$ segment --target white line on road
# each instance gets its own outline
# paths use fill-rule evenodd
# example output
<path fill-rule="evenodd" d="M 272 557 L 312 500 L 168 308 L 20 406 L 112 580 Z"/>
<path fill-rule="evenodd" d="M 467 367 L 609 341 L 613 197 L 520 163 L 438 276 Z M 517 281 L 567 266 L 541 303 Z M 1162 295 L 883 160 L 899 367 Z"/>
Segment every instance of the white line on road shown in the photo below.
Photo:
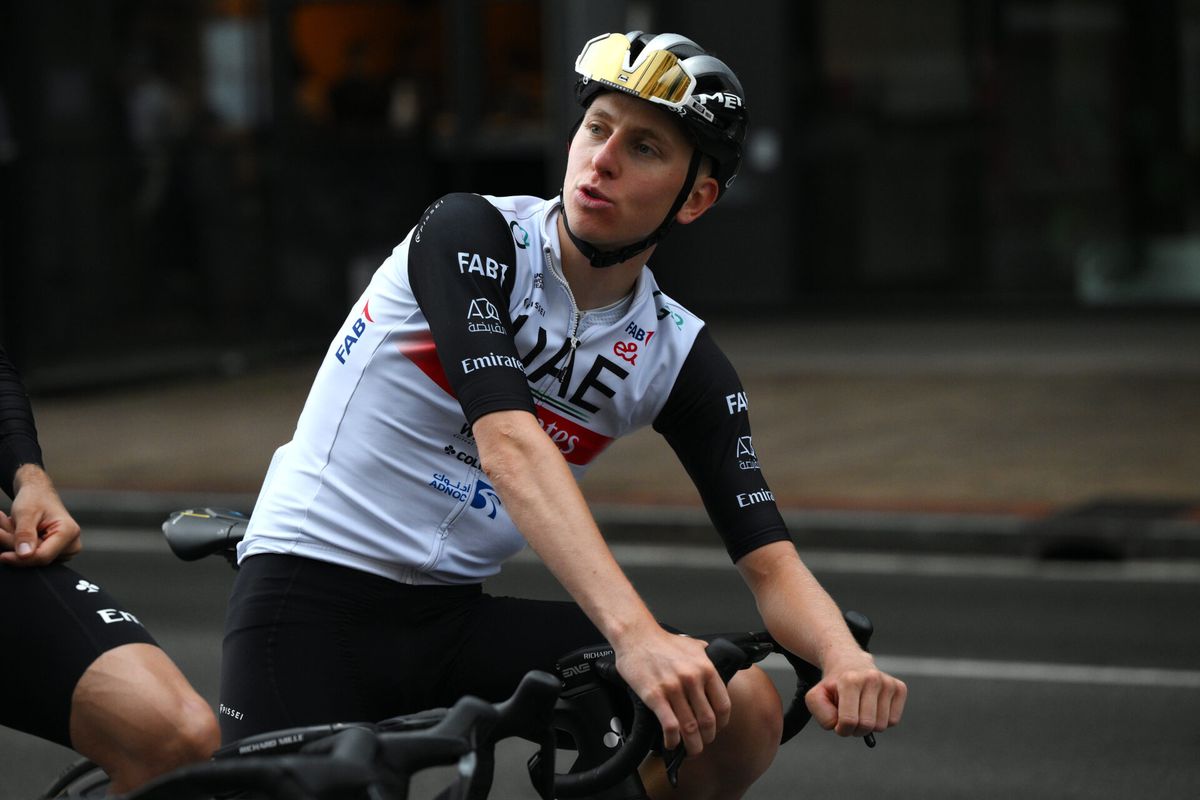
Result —
<path fill-rule="evenodd" d="M 1200 561 L 1152 561 L 1146 560 L 1075 562 L 1061 562 L 1005 556 L 922 554 L 863 551 L 806 551 L 801 552 L 803 560 L 814 572 L 858 574 L 879 574 L 940 577 L 982 577 L 1110 582 L 1195 582 L 1200 580 Z M 724 569 L 730 566 L 729 558 L 722 549 L 707 547 L 615 543 L 611 550 L 622 565 L 636 567 L 678 567 L 694 569 Z"/>
<path fill-rule="evenodd" d="M 1200 689 L 1200 671 L 1092 665 L 1030 662 L 1014 662 L 879 655 L 876 660 L 880 668 L 901 678 L 919 677 L 952 678 L 975 680 L 998 680 L 1095 685 L 1112 685 L 1132 687 Z M 762 662 L 763 668 L 773 671 L 790 672 L 791 668 L 783 656 L 774 653 Z"/>

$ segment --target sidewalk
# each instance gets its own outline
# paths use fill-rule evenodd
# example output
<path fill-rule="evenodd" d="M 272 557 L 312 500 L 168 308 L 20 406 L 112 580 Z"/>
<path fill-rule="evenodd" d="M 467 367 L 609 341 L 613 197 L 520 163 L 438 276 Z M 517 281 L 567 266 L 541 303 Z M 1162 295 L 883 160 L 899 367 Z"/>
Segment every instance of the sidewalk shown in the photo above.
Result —
<path fill-rule="evenodd" d="M 713 323 L 714 335 L 738 368 L 748 393 L 756 453 L 800 546 L 1071 557 L 1200 557 L 1200 318 L 1167 317 L 1057 320 Z M 310 362 L 253 367 L 241 375 L 33 399 L 49 467 L 75 512 L 89 524 L 123 521 L 156 526 L 167 510 L 213 502 L 248 509 L 274 448 L 288 439 L 317 363 Z M 643 431 L 614 444 L 596 463 L 583 485 L 607 534 L 715 540 L 689 480 L 657 433 Z"/>

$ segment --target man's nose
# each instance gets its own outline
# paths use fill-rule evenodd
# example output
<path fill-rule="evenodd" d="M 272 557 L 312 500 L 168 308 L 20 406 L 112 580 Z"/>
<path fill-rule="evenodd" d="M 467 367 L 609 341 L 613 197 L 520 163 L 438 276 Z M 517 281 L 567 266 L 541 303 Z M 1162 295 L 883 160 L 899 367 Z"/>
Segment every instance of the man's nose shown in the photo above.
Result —
<path fill-rule="evenodd" d="M 609 177 L 613 177 L 618 174 L 620 165 L 618 136 L 609 136 L 599 148 L 593 154 L 592 162 L 596 171 Z"/>

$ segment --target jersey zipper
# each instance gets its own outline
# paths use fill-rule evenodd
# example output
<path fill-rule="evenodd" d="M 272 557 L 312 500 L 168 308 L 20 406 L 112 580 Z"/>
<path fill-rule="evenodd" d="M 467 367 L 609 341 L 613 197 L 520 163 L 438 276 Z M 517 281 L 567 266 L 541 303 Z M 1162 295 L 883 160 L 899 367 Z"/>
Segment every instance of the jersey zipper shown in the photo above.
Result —
<path fill-rule="evenodd" d="M 476 488 L 480 472 L 477 467 L 470 467 L 467 475 L 469 488 L 465 499 L 457 503 L 443 520 L 437 529 L 437 538 L 434 544 L 434 548 L 425 561 L 416 571 L 420 573 L 425 573 L 433 569 L 441 560 L 445 550 L 447 540 L 451 529 L 462 515 L 472 500 L 472 493 Z"/>
<path fill-rule="evenodd" d="M 547 269 L 555 278 L 566 292 L 570 304 L 572 319 L 568 333 L 569 341 L 569 352 L 568 356 L 558 370 L 558 380 L 561 386 L 568 368 L 572 365 L 580 340 L 577 335 L 582 316 L 569 285 L 559 269 L 555 269 L 552 250 L 548 245 L 543 251 Z"/>

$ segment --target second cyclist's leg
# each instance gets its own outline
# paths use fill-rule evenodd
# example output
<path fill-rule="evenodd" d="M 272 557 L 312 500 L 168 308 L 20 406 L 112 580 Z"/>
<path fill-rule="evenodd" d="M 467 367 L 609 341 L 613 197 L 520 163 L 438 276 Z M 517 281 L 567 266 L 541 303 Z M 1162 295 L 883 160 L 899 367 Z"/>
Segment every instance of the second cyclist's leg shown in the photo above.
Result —
<path fill-rule="evenodd" d="M 782 712 L 780 698 L 770 678 L 759 668 L 753 667 L 738 673 L 728 684 L 732 707 L 730 721 L 704 749 L 699 755 L 687 757 L 679 772 L 679 785 L 677 789 L 670 787 L 662 760 L 656 756 L 650 757 L 640 769 L 643 781 L 651 798 L 685 797 L 691 800 L 727 800 L 741 797 L 769 767 L 779 747 L 782 724 Z"/>
<path fill-rule="evenodd" d="M 127 792 L 152 778 L 183 765 L 207 759 L 219 744 L 219 734 L 214 714 L 167 655 L 155 645 L 134 642 L 104 652 L 88 667 L 76 686 L 72 698 L 70 718 L 70 741 L 76 750 L 104 768 L 110 777 L 113 792 Z"/>

